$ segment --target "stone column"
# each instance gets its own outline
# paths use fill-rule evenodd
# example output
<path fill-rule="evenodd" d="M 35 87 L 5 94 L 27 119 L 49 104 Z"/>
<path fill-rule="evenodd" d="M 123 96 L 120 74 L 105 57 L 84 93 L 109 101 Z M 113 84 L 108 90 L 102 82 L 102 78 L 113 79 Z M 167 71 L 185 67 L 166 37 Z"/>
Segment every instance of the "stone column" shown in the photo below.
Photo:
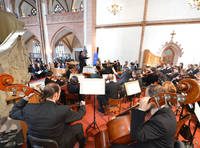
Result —
<path fill-rule="evenodd" d="M 95 29 L 96 25 L 96 0 L 84 0 L 84 44 L 86 47 L 88 52 L 88 56 L 91 58 L 88 60 L 87 59 L 88 64 L 92 64 L 93 59 L 93 55 L 96 51 L 96 27 Z"/>
<path fill-rule="evenodd" d="M 47 9 L 46 0 L 37 0 L 38 9 L 38 13 L 40 26 L 41 42 L 42 48 L 43 58 L 45 62 L 46 63 L 48 64 L 49 62 L 52 63 L 52 50 L 50 48 L 50 44 L 48 36 L 47 21 L 47 11 L 48 13 Z"/>

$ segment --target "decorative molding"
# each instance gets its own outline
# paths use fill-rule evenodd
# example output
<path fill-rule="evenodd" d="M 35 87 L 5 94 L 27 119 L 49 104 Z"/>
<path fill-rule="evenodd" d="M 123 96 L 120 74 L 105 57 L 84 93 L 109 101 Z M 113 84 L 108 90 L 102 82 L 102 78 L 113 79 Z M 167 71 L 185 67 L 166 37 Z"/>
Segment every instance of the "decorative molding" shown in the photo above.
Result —
<path fill-rule="evenodd" d="M 83 12 L 81 11 L 79 12 L 66 12 L 55 14 L 47 15 L 47 24 L 50 25 L 54 24 L 67 23 L 83 23 Z"/>
<path fill-rule="evenodd" d="M 110 24 L 96 25 L 96 29 L 103 28 L 112 28 L 127 27 L 132 27 L 145 25 L 147 26 L 162 25 L 169 25 L 184 24 L 200 24 L 200 18 L 195 18 L 193 19 L 182 19 L 166 20 L 150 21 L 143 21 L 145 22 L 141 21 L 137 22 L 121 23 Z"/>

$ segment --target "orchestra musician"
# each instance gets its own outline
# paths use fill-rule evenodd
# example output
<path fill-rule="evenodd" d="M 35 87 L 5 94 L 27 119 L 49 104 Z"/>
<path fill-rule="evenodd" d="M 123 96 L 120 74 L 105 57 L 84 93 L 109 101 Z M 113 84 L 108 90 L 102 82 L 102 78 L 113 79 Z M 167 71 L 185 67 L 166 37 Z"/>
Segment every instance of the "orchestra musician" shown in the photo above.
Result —
<path fill-rule="evenodd" d="M 131 116 L 130 135 L 132 140 L 136 142 L 135 144 L 131 145 L 112 145 L 112 148 L 174 148 L 174 138 L 176 131 L 176 118 L 173 112 L 170 108 L 165 105 L 158 108 L 154 108 L 152 111 L 152 109 L 155 104 L 153 103 L 148 103 L 150 97 L 152 97 L 160 93 L 165 92 L 165 90 L 162 86 L 158 85 L 151 85 L 147 87 L 146 92 L 146 97 L 142 98 L 139 102 L 139 108 L 137 109 L 132 109 L 131 112 Z M 149 109 L 153 114 L 149 120 L 145 122 L 145 117 L 146 113 Z"/>
<path fill-rule="evenodd" d="M 55 140 L 58 144 L 60 148 L 73 148 L 77 140 L 79 143 L 79 147 L 82 148 L 85 146 L 85 139 L 82 124 L 78 123 L 79 124 L 69 125 L 73 122 L 82 119 L 86 112 L 85 106 L 85 102 L 83 100 L 80 104 L 81 106 L 77 113 L 72 111 L 69 106 L 65 105 L 56 105 L 56 101 L 58 101 L 60 95 L 61 89 L 59 85 L 55 83 L 48 83 L 45 87 L 42 93 L 42 97 L 40 99 L 40 103 L 36 104 L 27 103 L 31 95 L 25 97 L 15 104 L 11 111 L 9 115 L 12 119 L 25 121 L 27 123 L 28 127 L 27 135 L 30 135 L 38 138 L 45 139 L 50 139 Z M 27 148 L 31 147 L 27 138 Z"/>
<path fill-rule="evenodd" d="M 107 78 L 107 80 L 110 82 L 106 83 L 105 90 L 105 95 L 98 95 L 97 99 L 98 101 L 98 103 L 100 107 L 99 109 L 98 107 L 98 111 L 102 113 L 104 113 L 104 106 L 105 108 L 108 104 L 108 100 L 109 98 L 114 99 L 119 99 L 120 97 L 121 89 L 121 87 L 118 83 L 114 82 L 114 79 L 113 74 L 109 74 Z"/>

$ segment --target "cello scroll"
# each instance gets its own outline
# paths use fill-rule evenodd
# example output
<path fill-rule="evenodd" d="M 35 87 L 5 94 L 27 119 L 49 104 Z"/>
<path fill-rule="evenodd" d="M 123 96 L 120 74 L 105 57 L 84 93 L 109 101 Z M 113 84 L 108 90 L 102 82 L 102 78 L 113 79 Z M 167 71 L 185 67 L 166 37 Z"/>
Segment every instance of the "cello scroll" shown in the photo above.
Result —
<path fill-rule="evenodd" d="M 21 98 L 30 94 L 31 93 L 35 93 L 37 96 L 34 95 L 32 98 L 36 98 L 38 99 L 38 96 L 41 96 L 41 93 L 25 85 L 21 84 L 13 84 L 14 80 L 14 79 L 11 75 L 5 74 L 1 74 L 0 77 L 0 90 L 7 92 L 11 92 L 13 93 L 13 97 L 14 96 L 20 95 L 18 97 L 14 97 L 8 98 L 6 100 L 7 103 L 13 100 Z M 38 100 L 38 101 L 34 101 L 32 102 L 37 103 L 40 101 Z"/>

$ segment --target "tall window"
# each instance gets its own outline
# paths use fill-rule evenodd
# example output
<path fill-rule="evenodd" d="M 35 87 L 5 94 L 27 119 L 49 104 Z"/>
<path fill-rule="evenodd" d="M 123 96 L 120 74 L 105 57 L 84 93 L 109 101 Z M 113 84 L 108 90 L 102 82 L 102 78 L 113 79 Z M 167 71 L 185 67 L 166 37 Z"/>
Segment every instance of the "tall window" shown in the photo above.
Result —
<path fill-rule="evenodd" d="M 40 43 L 34 40 L 33 41 L 32 52 L 30 54 L 30 58 L 32 59 L 41 58 L 42 57 L 41 54 Z"/>
<path fill-rule="evenodd" d="M 67 54 L 67 52 L 64 46 L 64 43 L 60 41 L 58 45 L 56 47 L 54 53 L 54 57 L 57 58 L 66 58 Z"/>

